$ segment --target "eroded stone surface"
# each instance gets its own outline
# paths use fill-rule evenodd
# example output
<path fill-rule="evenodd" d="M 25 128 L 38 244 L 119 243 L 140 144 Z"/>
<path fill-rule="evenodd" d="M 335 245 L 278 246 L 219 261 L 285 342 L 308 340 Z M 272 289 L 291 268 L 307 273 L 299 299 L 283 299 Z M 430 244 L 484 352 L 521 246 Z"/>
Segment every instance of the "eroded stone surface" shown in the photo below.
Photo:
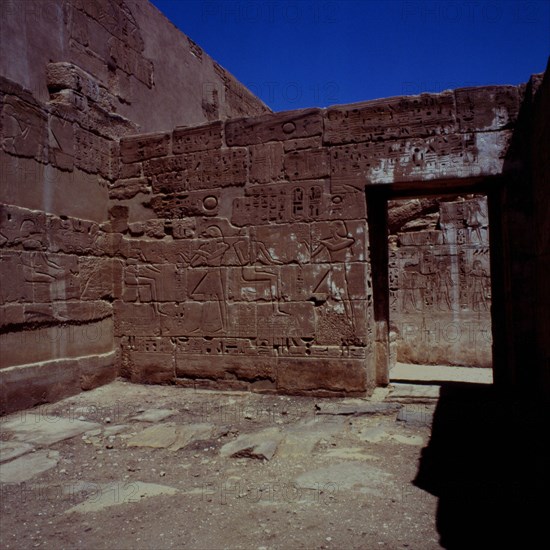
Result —
<path fill-rule="evenodd" d="M 177 489 L 169 486 L 139 481 L 133 481 L 131 482 L 97 483 L 88 483 L 82 482 L 71 487 L 71 491 L 91 493 L 91 496 L 83 502 L 68 509 L 65 513 L 69 514 L 74 513 L 84 514 L 89 513 L 95 513 L 110 507 L 139 502 L 152 497 L 163 495 L 174 495 L 178 493 Z"/>
<path fill-rule="evenodd" d="M 27 443 L 23 443 L 14 441 L 0 441 L 0 463 L 5 462 L 17 457 L 25 454 L 33 450 L 33 446 Z"/>
<path fill-rule="evenodd" d="M 74 437 L 90 430 L 99 428 L 101 424 L 81 420 L 64 418 L 56 415 L 45 414 L 41 414 L 40 409 L 36 415 L 31 413 L 26 414 L 22 417 L 7 421 L 2 424 L 3 431 L 12 435 L 12 437 L 18 441 L 35 445 L 45 446 Z"/>
<path fill-rule="evenodd" d="M 271 460 L 275 454 L 278 446 L 283 437 L 278 429 L 271 428 L 263 431 L 239 436 L 236 440 L 226 444 L 221 449 L 219 454 L 223 457 L 246 458 L 253 458 L 263 460 Z"/>
<path fill-rule="evenodd" d="M 40 450 L 33 453 L 26 454 L 9 462 L 0 463 L 0 483 L 21 483 L 27 481 L 56 466 L 60 457 L 59 451 L 47 450 Z"/>
<path fill-rule="evenodd" d="M 298 487 L 306 489 L 324 490 L 329 491 L 331 486 L 337 490 L 348 490 L 355 489 L 362 492 L 378 496 L 382 496 L 384 487 L 387 489 L 393 483 L 391 475 L 379 468 L 369 463 L 352 461 L 348 461 L 308 471 L 296 477 L 295 482 Z"/>

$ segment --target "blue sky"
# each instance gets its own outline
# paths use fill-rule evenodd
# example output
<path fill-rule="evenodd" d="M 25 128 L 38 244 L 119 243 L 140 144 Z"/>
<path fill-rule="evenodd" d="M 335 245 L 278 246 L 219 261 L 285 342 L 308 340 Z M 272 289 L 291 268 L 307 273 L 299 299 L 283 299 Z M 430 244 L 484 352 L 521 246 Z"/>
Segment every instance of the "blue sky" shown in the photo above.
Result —
<path fill-rule="evenodd" d="M 550 52 L 550 0 L 381 0 L 152 0 L 154 4 L 179 28 L 275 111 L 353 102 L 383 97 L 441 91 L 449 88 L 493 84 L 516 84 L 527 81 L 531 74 L 544 71 Z"/>

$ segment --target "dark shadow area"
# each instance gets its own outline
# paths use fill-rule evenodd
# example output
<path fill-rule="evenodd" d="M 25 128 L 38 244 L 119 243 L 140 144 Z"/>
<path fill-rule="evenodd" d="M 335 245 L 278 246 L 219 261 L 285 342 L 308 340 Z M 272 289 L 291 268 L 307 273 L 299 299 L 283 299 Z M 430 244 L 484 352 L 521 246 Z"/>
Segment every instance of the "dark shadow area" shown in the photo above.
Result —
<path fill-rule="evenodd" d="M 446 549 L 497 548 L 513 548 L 532 549 L 548 547 L 548 514 L 549 462 L 547 448 L 550 417 L 547 404 L 531 400 L 514 399 L 498 393 L 495 386 L 453 383 L 443 385 L 433 421 L 432 434 L 428 446 L 423 449 L 418 472 L 413 484 L 439 498 L 436 522 L 441 544 Z"/>

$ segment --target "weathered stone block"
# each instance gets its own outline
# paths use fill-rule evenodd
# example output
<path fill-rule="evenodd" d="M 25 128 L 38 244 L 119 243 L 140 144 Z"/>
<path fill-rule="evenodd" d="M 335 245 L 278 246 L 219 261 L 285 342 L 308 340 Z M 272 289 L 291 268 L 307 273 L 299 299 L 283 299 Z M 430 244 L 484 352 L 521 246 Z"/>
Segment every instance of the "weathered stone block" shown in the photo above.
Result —
<path fill-rule="evenodd" d="M 207 150 L 218 149 L 222 147 L 222 130 L 223 126 L 221 120 L 214 123 L 198 127 L 184 128 L 176 128 L 172 134 L 172 144 L 173 154 L 176 155 Z"/>
<path fill-rule="evenodd" d="M 171 136 L 167 133 L 154 133 L 127 137 L 120 139 L 120 152 L 122 163 L 129 163 L 138 162 L 153 158 L 167 156 L 170 152 Z"/>
<path fill-rule="evenodd" d="M 517 86 L 486 86 L 488 87 L 463 88 L 455 90 L 457 118 L 461 132 L 473 132 L 493 130 L 499 130 L 510 127 L 516 121 L 519 110 L 519 92 Z"/>
<path fill-rule="evenodd" d="M 129 352 L 128 357 L 128 364 L 124 366 L 123 375 L 127 376 L 131 382 L 145 384 L 155 384 L 168 383 L 173 381 L 175 377 L 174 364 L 174 357 L 172 354 L 160 353 L 153 353 Z"/>
<path fill-rule="evenodd" d="M 367 390 L 367 382 L 365 362 L 360 360 L 344 359 L 337 361 L 322 359 L 299 359 L 279 358 L 277 372 L 277 390 L 292 394 L 313 394 L 327 392 L 338 395 L 347 394 L 364 394 Z"/>
<path fill-rule="evenodd" d="M 0 359 L 0 368 L 10 367 L 46 361 L 107 353 L 113 350 L 113 327 L 112 318 L 108 317 L 102 320 L 77 325 L 63 324 L 31 330 L 25 330 L 0 334 L 0 343 L 2 350 L 2 355 Z"/>
<path fill-rule="evenodd" d="M 398 97 L 330 108 L 326 111 L 325 120 L 324 142 L 330 144 L 339 144 L 402 138 L 423 137 L 434 135 L 446 135 L 456 131 L 454 97 L 452 92 L 444 92 L 440 94 L 422 94 L 418 96 Z"/>
<path fill-rule="evenodd" d="M 285 172 L 288 178 L 292 180 L 297 180 L 321 178 L 330 175 L 330 158 L 328 149 L 321 148 L 317 149 L 309 149 L 296 151 L 285 154 Z"/>
<path fill-rule="evenodd" d="M 83 358 L 79 359 L 80 383 L 81 390 L 87 391 L 106 384 L 113 381 L 118 376 L 118 371 L 115 360 L 116 354 L 114 351 L 107 354 Z"/>
<path fill-rule="evenodd" d="M 117 103 L 116 97 L 111 93 L 95 78 L 81 68 L 71 63 L 63 62 L 48 63 L 46 69 L 46 77 L 48 89 L 51 94 L 64 89 L 71 89 L 77 91 L 107 110 L 112 111 Z"/>
<path fill-rule="evenodd" d="M 320 109 L 309 109 L 301 111 L 293 111 L 260 116 L 255 118 L 242 119 L 235 121 L 228 121 L 225 128 L 226 142 L 228 146 L 259 144 L 271 141 L 281 141 L 318 135 L 322 134 L 323 123 Z"/>
<path fill-rule="evenodd" d="M 72 359 L 65 360 L 61 359 L 43 363 L 24 365 L 0 370 L 0 414 L 5 414 L 15 411 L 30 408 L 41 404 L 53 402 L 81 392 L 79 361 Z"/>
<path fill-rule="evenodd" d="M 151 190 L 148 179 L 139 177 L 141 178 L 118 179 L 109 187 L 109 198 L 113 200 L 125 200 L 133 198 L 140 193 L 145 194 L 149 194 Z"/>
<path fill-rule="evenodd" d="M 281 143 L 276 142 L 259 145 L 250 146 L 249 150 L 250 152 L 249 179 L 250 183 L 269 183 L 278 181 L 284 178 L 283 161 L 283 149 Z"/>

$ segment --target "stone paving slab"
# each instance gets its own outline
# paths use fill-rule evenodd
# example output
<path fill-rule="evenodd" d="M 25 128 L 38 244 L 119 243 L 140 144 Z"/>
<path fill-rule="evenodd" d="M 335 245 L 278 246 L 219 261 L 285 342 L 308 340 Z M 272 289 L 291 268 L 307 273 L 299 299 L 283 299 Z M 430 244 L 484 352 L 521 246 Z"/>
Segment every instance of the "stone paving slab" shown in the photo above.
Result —
<path fill-rule="evenodd" d="M 130 503 L 139 502 L 145 499 L 161 495 L 174 495 L 178 493 L 177 489 L 169 486 L 150 483 L 145 483 L 141 481 L 134 481 L 130 482 L 92 483 L 81 484 L 83 491 L 91 493 L 89 497 L 83 502 L 76 505 L 68 509 L 65 513 L 94 513 L 113 506 L 118 506 Z M 79 487 L 71 486 L 71 490 L 73 491 Z"/>
<path fill-rule="evenodd" d="M 33 446 L 29 444 L 15 441 L 0 441 L 0 463 L 5 462 L 22 455 L 27 453 L 33 450 Z"/>
<path fill-rule="evenodd" d="M 390 371 L 390 379 L 393 381 L 424 382 L 428 381 L 435 382 L 460 382 L 484 384 L 493 384 L 493 373 L 491 368 L 483 368 L 465 367 L 441 365 L 422 365 L 403 363 L 397 363 Z"/>
<path fill-rule="evenodd" d="M 0 483 L 21 483 L 27 481 L 40 474 L 56 466 L 59 460 L 59 452 L 51 450 L 41 450 L 21 456 L 9 462 L 0 464 Z"/>
<path fill-rule="evenodd" d="M 69 419 L 58 416 L 46 417 L 20 417 L 3 423 L 2 429 L 7 433 L 11 434 L 15 440 L 41 446 L 48 446 L 53 444 L 76 436 L 88 431 L 95 429 L 100 428 L 100 424 L 86 421 Z"/>
<path fill-rule="evenodd" d="M 393 484 L 392 475 L 374 466 L 369 462 L 346 461 L 340 463 L 311 470 L 304 473 L 296 477 L 295 482 L 298 488 L 321 490 L 328 492 L 330 484 L 336 491 L 350 490 L 355 488 L 373 495 L 382 496 L 389 486 Z"/>
<path fill-rule="evenodd" d="M 152 422 L 150 423 L 160 422 L 178 413 L 178 411 L 173 409 L 148 409 L 133 417 L 132 420 L 143 422 Z"/>

